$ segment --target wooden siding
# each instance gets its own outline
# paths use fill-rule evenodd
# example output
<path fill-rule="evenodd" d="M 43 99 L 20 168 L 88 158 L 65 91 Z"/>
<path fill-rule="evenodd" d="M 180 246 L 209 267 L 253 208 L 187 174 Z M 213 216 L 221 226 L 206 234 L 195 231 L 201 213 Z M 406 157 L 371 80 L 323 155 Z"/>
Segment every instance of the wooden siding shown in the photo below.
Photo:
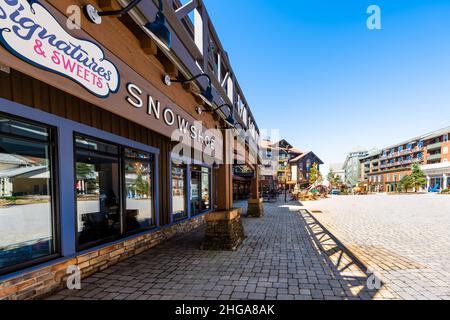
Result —
<path fill-rule="evenodd" d="M 160 149 L 159 168 L 159 187 L 160 221 L 161 225 L 170 225 L 170 152 L 172 145 L 171 141 L 167 138 L 144 127 L 116 115 L 55 88 L 40 81 L 32 78 L 12 69 L 10 74 L 0 72 L 0 97 L 31 107 L 111 133 Z"/>

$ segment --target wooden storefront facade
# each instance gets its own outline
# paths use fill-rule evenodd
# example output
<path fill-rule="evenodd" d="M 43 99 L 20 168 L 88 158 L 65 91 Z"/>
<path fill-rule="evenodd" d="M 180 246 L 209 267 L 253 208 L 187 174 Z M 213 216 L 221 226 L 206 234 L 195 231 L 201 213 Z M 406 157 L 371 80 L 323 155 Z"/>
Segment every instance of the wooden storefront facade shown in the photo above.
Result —
<path fill-rule="evenodd" d="M 128 16 L 105 18 L 101 26 L 90 23 L 81 15 L 81 29 L 69 30 L 66 26 L 68 7 L 74 5 L 82 8 L 88 1 L 97 7 L 102 3 L 104 9 L 121 7 L 118 1 L 39 0 L 36 14 L 43 8 L 49 12 L 64 32 L 78 40 L 91 42 L 105 54 L 98 61 L 108 61 L 116 68 L 119 79 L 116 87 L 104 94 L 105 82 L 92 89 L 82 83 L 89 75 L 86 71 L 79 82 L 75 76 L 65 75 L 42 67 L 42 42 L 49 38 L 31 38 L 31 47 L 37 54 L 35 62 L 13 53 L 5 38 L 0 49 L 0 136 L 0 162 L 9 160 L 7 169 L 0 169 L 0 174 L 10 187 L 1 194 L 0 210 L 6 212 L 14 200 L 41 208 L 49 203 L 51 213 L 46 231 L 52 239 L 37 243 L 30 244 L 25 235 L 14 243 L 14 234 L 0 238 L 0 298 L 14 299 L 35 298 L 53 291 L 63 285 L 68 265 L 75 265 L 82 271 L 84 277 L 150 248 L 170 237 L 193 229 L 204 223 L 208 212 L 233 210 L 233 170 L 231 164 L 223 163 L 228 144 L 222 135 L 227 114 L 199 113 L 198 108 L 207 109 L 228 101 L 219 89 L 214 94 L 214 103 L 211 107 L 200 99 L 198 92 L 205 88 L 205 83 L 200 81 L 194 85 L 173 84 L 168 86 L 162 80 L 165 75 L 182 80 L 195 75 L 186 63 L 177 64 Z M 88 200 L 98 199 L 101 212 L 105 206 L 119 218 L 110 218 L 106 225 L 117 224 L 117 229 L 112 236 L 95 235 L 100 241 L 83 246 L 79 243 L 81 204 L 76 202 L 83 194 Z M 145 207 L 153 213 L 140 225 L 128 233 L 124 220 L 131 214 L 139 215 L 139 209 L 128 210 L 129 203 L 147 200 Z M 110 184 L 117 184 L 115 206 L 108 205 L 107 192 L 97 185 L 89 188 L 96 194 L 84 195 L 85 185 L 100 177 Z M 14 184 L 19 175 L 34 181 L 48 181 L 48 185 L 34 187 L 35 193 L 26 189 L 17 192 Z M 39 158 L 34 151 L 27 154 L 26 143 L 37 149 L 43 134 L 48 140 L 48 158 Z M 107 171 L 118 169 L 117 181 L 100 170 L 105 164 L 92 161 L 97 155 L 100 159 L 115 158 Z M 171 153 L 182 141 L 191 156 L 177 157 Z M 156 13 L 156 5 L 140 5 L 139 10 L 144 16 Z M 25 0 L 7 2 L 0 0 L 0 7 L 7 12 L 14 3 L 19 7 Z M 197 150 L 210 154 L 209 161 L 194 160 L 193 156 Z M 87 167 L 100 171 L 86 174 L 86 179 L 79 178 L 79 171 Z M 20 251 L 21 257 L 16 264 L 9 262 L 8 251 L 13 255 Z M 38 247 L 48 250 L 48 254 L 34 257 L 33 252 Z M 254 123 L 238 118 L 239 122 L 257 132 Z M 173 40 L 178 49 L 178 59 L 180 46 L 178 33 Z M 87 164 L 78 166 L 83 153 Z M 22 284 L 32 278 L 34 283 L 28 287 Z M 180 166 L 174 164 L 175 158 L 184 160 Z M 34 173 L 33 169 L 43 168 L 44 174 Z M 186 131 L 180 130 L 180 122 L 186 123 Z M 19 248 L 27 239 L 27 251 Z M 22 221 L 20 225 L 28 231 L 27 221 Z M 10 158 L 19 163 L 12 167 Z M 236 82 L 235 96 L 240 90 Z M 18 209 L 20 217 L 28 217 Z M 17 148 L 14 141 L 24 144 Z M 102 88 L 100 94 L 91 91 Z"/>

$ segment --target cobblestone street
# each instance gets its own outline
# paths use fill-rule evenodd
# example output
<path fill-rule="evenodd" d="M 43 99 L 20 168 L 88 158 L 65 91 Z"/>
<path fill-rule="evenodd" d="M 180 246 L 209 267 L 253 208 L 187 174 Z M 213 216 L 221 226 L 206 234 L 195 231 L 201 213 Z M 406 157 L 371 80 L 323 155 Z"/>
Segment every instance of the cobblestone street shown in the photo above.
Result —
<path fill-rule="evenodd" d="M 77 291 L 64 290 L 48 299 L 98 299 L 135 300 L 186 299 L 198 300 L 213 299 L 274 299 L 287 300 L 318 299 L 380 299 L 397 297 L 383 286 L 367 286 L 373 279 L 372 275 L 366 273 L 366 267 L 343 248 L 334 237 L 298 205 L 285 206 L 283 202 L 266 205 L 266 216 L 261 219 L 242 218 L 248 238 L 236 252 L 225 252 L 203 251 L 199 249 L 203 237 L 204 229 L 198 230 L 182 238 L 178 238 L 94 275 L 82 281 L 83 290 Z"/>
<path fill-rule="evenodd" d="M 303 203 L 312 211 L 315 218 L 319 221 L 349 248 L 359 259 L 379 276 L 389 291 L 394 292 L 397 297 L 403 299 L 450 299 L 450 200 L 449 196 L 431 195 L 372 195 L 368 196 L 339 196 L 317 202 Z"/>

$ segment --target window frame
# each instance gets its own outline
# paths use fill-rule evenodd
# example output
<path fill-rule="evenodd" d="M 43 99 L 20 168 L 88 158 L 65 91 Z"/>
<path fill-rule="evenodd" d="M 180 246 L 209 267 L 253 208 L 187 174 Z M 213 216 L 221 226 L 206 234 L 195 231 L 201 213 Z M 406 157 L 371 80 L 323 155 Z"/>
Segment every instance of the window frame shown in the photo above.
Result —
<path fill-rule="evenodd" d="M 180 222 L 190 218 L 190 187 L 187 185 L 190 185 L 190 179 L 189 175 L 190 171 L 190 166 L 183 162 L 181 165 L 174 164 L 171 160 L 170 171 L 170 194 L 171 192 L 170 201 L 170 210 L 171 218 L 170 216 L 171 223 L 176 223 Z M 185 197 L 184 201 L 185 207 L 185 212 L 184 216 L 177 219 L 175 217 L 173 206 L 173 167 L 179 167 L 182 166 L 184 173 L 184 191 Z"/>
<path fill-rule="evenodd" d="M 200 189 L 199 187 L 200 196 L 200 200 L 202 200 L 202 194 L 201 196 L 203 184 L 202 181 L 202 174 L 207 173 L 202 171 L 203 167 L 204 168 L 208 169 L 209 182 L 208 186 L 209 190 L 210 208 L 205 210 L 194 213 L 193 213 L 191 209 L 192 205 L 191 192 L 189 192 L 189 207 L 190 213 L 189 217 L 196 217 L 211 211 L 213 208 L 213 199 L 212 197 L 213 193 L 212 186 L 213 172 L 212 168 L 203 164 L 195 164 L 189 167 L 189 185 L 191 190 L 192 178 L 192 173 L 195 172 L 199 173 L 199 181 Z M 201 170 L 192 170 L 196 167 L 197 167 Z"/>
<path fill-rule="evenodd" d="M 4 268 L 0 268 L 0 276 L 8 274 L 29 268 L 61 257 L 61 218 L 60 201 L 59 178 L 59 152 L 58 148 L 59 144 L 58 139 L 58 128 L 55 126 L 47 124 L 5 112 L 0 111 L 0 117 L 2 117 L 34 126 L 46 128 L 49 134 L 47 141 L 35 139 L 14 134 L 0 133 L 0 137 L 8 137 L 14 139 L 23 141 L 43 144 L 48 146 L 49 150 L 50 173 L 50 177 L 51 213 L 51 221 L 53 248 L 54 252 L 48 255 L 34 259 L 9 266 Z"/>
<path fill-rule="evenodd" d="M 75 204 L 74 205 L 75 232 L 75 246 L 76 252 L 81 252 L 95 248 L 118 240 L 127 238 L 134 235 L 147 232 L 158 228 L 158 215 L 156 201 L 157 194 L 156 189 L 158 187 L 156 179 L 157 162 L 156 159 L 157 155 L 155 152 L 142 150 L 133 146 L 127 146 L 117 142 L 97 137 L 77 131 L 73 131 L 73 158 L 74 174 L 73 181 L 75 186 L 77 172 L 76 171 L 76 163 L 77 165 L 76 154 L 78 149 L 90 150 L 86 148 L 80 148 L 76 146 L 76 137 L 81 137 L 118 147 L 119 181 L 120 185 L 119 187 L 120 193 L 119 197 L 120 201 L 119 208 L 120 212 L 120 234 L 85 244 L 80 245 L 78 234 L 78 209 L 76 187 L 73 188 Z M 125 232 L 125 220 L 124 222 L 126 205 L 125 184 L 125 175 L 124 164 L 128 157 L 125 157 L 124 152 L 125 149 L 129 149 L 148 154 L 152 157 L 150 164 L 152 168 L 152 187 L 151 185 L 153 222 L 152 226 L 128 232 Z M 91 150 L 92 152 L 104 155 L 113 156 L 110 154 L 99 151 Z"/>
<path fill-rule="evenodd" d="M 156 190 L 157 186 L 155 176 L 156 178 L 155 169 L 155 161 L 156 155 L 150 152 L 127 146 L 119 145 L 120 165 L 120 177 L 122 185 L 121 188 L 122 198 L 121 211 L 121 217 L 122 219 L 121 224 L 122 234 L 121 238 L 127 237 L 157 228 L 157 222 L 156 218 L 157 214 L 156 209 L 157 209 L 156 202 Z M 126 173 L 124 169 L 125 165 L 125 161 L 134 159 L 132 158 L 126 157 L 124 151 L 126 149 L 140 152 L 145 153 L 150 155 L 149 163 L 151 170 L 151 195 L 152 197 L 151 202 L 152 222 L 151 226 L 127 232 L 125 230 L 126 224 L 125 220 L 126 208 L 126 191 L 125 193 L 126 186 L 125 175 Z"/>

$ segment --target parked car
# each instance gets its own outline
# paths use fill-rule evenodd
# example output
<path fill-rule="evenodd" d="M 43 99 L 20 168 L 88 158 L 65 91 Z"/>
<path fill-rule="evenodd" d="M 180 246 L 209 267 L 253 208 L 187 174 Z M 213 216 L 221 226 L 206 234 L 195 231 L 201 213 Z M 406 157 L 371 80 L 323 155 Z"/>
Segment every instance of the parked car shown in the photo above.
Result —
<path fill-rule="evenodd" d="M 334 195 L 340 195 L 341 193 L 342 192 L 338 189 L 332 189 L 331 194 Z"/>

